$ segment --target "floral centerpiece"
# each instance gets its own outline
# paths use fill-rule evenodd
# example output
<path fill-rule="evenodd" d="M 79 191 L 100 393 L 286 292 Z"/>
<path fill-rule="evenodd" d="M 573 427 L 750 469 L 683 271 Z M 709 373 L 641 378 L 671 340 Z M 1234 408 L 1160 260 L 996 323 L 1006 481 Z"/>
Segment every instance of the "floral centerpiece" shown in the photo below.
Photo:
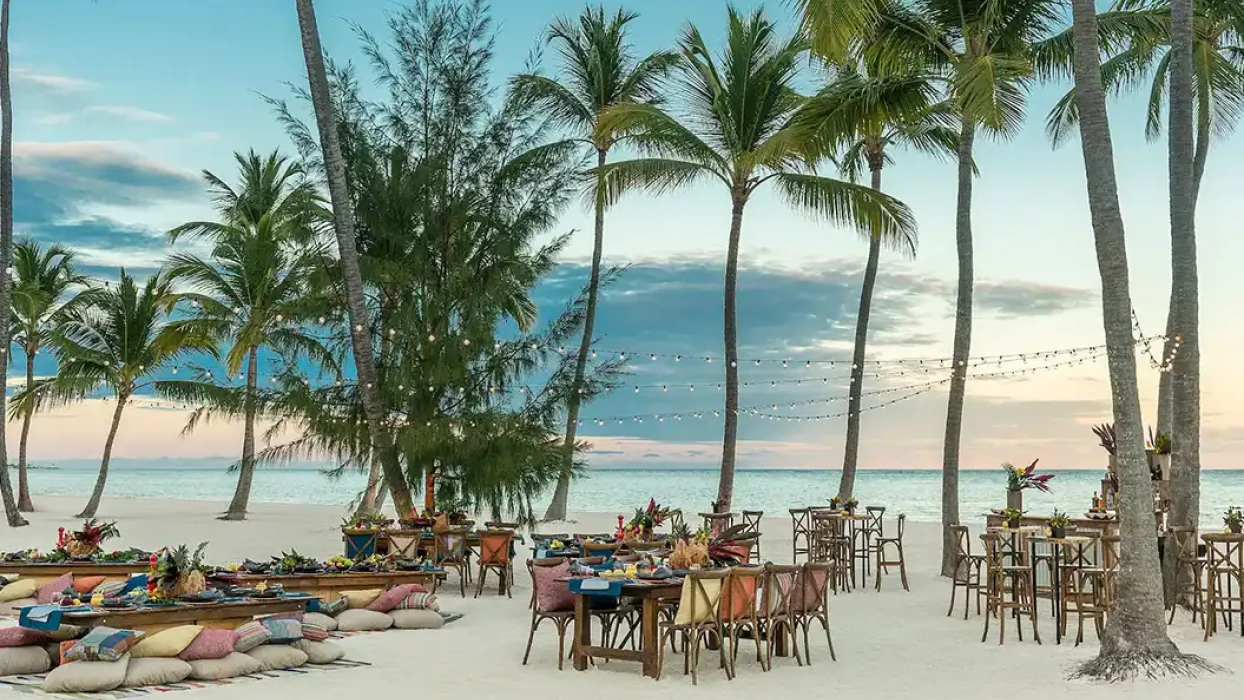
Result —
<path fill-rule="evenodd" d="M 1170 478 L 1172 440 L 1170 434 L 1165 432 L 1155 432 L 1151 426 L 1148 431 L 1147 448 L 1146 452 L 1152 480 L 1158 481 Z"/>
<path fill-rule="evenodd" d="M 1007 476 L 1007 505 L 1008 509 L 1022 510 L 1023 506 L 1022 492 L 1027 489 L 1035 489 L 1045 492 L 1049 492 L 1048 482 L 1055 476 L 1051 474 L 1036 474 L 1034 469 L 1040 459 L 1036 459 L 1028 467 L 1020 469 L 1007 462 L 1001 465 Z"/>
<path fill-rule="evenodd" d="M 80 530 L 70 532 L 63 528 L 58 528 L 57 549 L 63 549 L 71 558 L 84 559 L 99 554 L 102 544 L 107 540 L 116 537 L 120 534 L 115 522 L 108 522 L 102 523 L 93 518 L 84 522 Z"/>
<path fill-rule="evenodd" d="M 651 539 L 653 531 L 673 515 L 681 511 L 660 505 L 653 498 L 645 508 L 637 508 L 634 517 L 623 528 L 623 538 L 632 539 L 646 540 Z"/>
<path fill-rule="evenodd" d="M 1066 536 L 1066 528 L 1069 524 L 1070 520 L 1066 513 L 1060 511 L 1055 509 L 1049 520 L 1050 537 L 1054 539 L 1064 539 Z"/>
<path fill-rule="evenodd" d="M 379 531 L 390 525 L 394 521 L 380 513 L 357 513 L 352 516 L 343 520 L 343 529 L 354 530 Z"/>
<path fill-rule="evenodd" d="M 1014 508 L 1008 508 L 1002 511 L 1001 517 L 1005 526 L 1011 529 L 1017 529 L 1021 526 L 1021 522 L 1024 511 Z"/>
<path fill-rule="evenodd" d="M 192 553 L 185 544 L 172 549 L 166 548 L 160 552 L 151 555 L 149 562 L 151 566 L 148 581 L 149 592 L 154 596 L 169 599 L 200 593 L 206 588 L 205 573 L 210 572 L 211 568 L 205 565 L 203 555 L 208 543 L 203 541 Z"/>
<path fill-rule="evenodd" d="M 1244 515 L 1239 507 L 1232 506 L 1227 509 L 1224 514 L 1224 524 L 1229 532 L 1239 534 L 1244 528 Z"/>

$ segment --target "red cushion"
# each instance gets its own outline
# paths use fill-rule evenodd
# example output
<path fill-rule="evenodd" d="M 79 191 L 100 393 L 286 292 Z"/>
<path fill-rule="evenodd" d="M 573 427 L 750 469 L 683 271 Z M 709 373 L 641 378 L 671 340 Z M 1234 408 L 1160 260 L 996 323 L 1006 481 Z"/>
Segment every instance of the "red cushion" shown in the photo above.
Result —
<path fill-rule="evenodd" d="M 73 590 L 80 594 L 90 594 L 107 579 L 105 576 L 85 576 L 74 578 L 72 586 Z"/>
<path fill-rule="evenodd" d="M 0 628 L 0 648 L 28 646 L 49 643 L 50 637 L 43 632 L 16 626 Z"/>
<path fill-rule="evenodd" d="M 38 589 L 36 598 L 39 604 L 47 604 L 58 600 L 63 592 L 67 589 L 71 589 L 73 585 L 73 578 L 70 573 L 66 573 L 45 584 Z"/>
<path fill-rule="evenodd" d="M 567 582 L 557 580 L 567 577 L 569 573 L 569 562 L 564 562 L 554 566 L 533 566 L 533 584 L 536 589 L 536 607 L 538 611 L 546 613 L 573 610 L 575 601 Z"/>
<path fill-rule="evenodd" d="M 233 652 L 237 634 L 234 629 L 202 629 L 199 634 L 177 657 L 183 661 L 214 660 L 226 658 Z"/>
<path fill-rule="evenodd" d="M 426 592 L 425 588 L 418 584 L 401 584 L 385 591 L 377 598 L 366 606 L 367 610 L 385 613 L 392 611 L 411 594 L 416 593 Z"/>

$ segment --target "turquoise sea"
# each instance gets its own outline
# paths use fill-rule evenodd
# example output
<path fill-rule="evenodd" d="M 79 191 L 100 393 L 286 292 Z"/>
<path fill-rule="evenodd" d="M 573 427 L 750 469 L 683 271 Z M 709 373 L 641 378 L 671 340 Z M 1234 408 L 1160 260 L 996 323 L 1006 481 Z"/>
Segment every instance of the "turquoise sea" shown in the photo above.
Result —
<path fill-rule="evenodd" d="M 705 511 L 716 494 L 717 470 L 661 470 L 651 468 L 594 470 L 571 486 L 570 512 L 626 513 L 654 498 L 659 502 L 694 512 Z M 230 460 L 161 461 L 141 460 L 115 460 L 110 471 L 107 496 L 226 501 L 232 496 L 236 476 L 225 471 Z M 734 510 L 753 509 L 776 515 L 792 507 L 824 503 L 837 491 L 839 470 L 740 470 L 736 475 Z M 941 472 L 934 470 L 866 470 L 857 474 L 856 495 L 864 505 L 877 504 L 906 513 L 912 521 L 939 522 L 940 516 Z M 360 473 L 331 478 L 311 464 L 294 467 L 260 469 L 255 478 L 253 498 L 259 502 L 346 505 L 358 496 L 366 481 Z M 1025 508 L 1035 514 L 1045 514 L 1057 507 L 1073 515 L 1086 511 L 1105 471 L 1087 470 L 1060 470 L 1051 482 L 1051 493 L 1025 492 Z M 33 493 L 87 497 L 94 482 L 97 466 L 92 462 L 74 460 L 30 471 Z M 1202 472 L 1202 527 L 1221 527 L 1221 513 L 1230 505 L 1244 505 L 1244 470 L 1217 470 Z M 961 518 L 977 519 L 989 509 L 1003 505 L 1005 479 L 1000 470 L 964 470 L 960 476 Z"/>

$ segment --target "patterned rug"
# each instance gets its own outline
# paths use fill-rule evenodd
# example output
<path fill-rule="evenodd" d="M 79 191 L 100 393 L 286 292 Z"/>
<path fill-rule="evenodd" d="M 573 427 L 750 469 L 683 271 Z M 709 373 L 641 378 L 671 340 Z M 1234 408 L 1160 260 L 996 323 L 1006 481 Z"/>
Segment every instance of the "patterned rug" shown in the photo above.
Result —
<path fill-rule="evenodd" d="M 151 697 L 165 692 L 195 690 L 213 686 L 236 685 L 277 678 L 312 674 L 370 666 L 365 662 L 343 660 L 321 665 L 306 665 L 300 668 L 282 671 L 265 672 L 215 681 L 187 681 L 182 683 L 93 693 L 49 693 L 42 690 L 42 684 L 45 674 L 21 676 L 12 676 L 0 678 L 0 692 L 6 689 L 16 692 L 32 694 L 45 698 L 62 698 L 76 700 L 116 700 Z"/>

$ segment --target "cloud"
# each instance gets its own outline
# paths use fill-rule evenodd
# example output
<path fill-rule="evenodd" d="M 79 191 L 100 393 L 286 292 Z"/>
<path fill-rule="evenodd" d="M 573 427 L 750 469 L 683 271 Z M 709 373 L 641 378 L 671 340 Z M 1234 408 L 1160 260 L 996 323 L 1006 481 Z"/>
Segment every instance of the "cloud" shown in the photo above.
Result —
<path fill-rule="evenodd" d="M 94 87 L 94 83 L 84 80 L 33 69 L 25 66 L 13 67 L 12 78 L 15 83 L 28 86 L 45 93 L 60 95 L 81 92 Z"/>
<path fill-rule="evenodd" d="M 158 112 L 130 106 L 118 105 L 99 105 L 88 107 L 82 111 L 86 114 L 95 114 L 115 117 L 130 121 L 151 122 L 168 122 L 173 120 L 167 115 Z"/>
<path fill-rule="evenodd" d="M 973 299 L 976 305 L 1001 317 L 1012 318 L 1040 315 L 1051 315 L 1088 306 L 1096 302 L 1096 294 L 1088 290 L 1035 283 L 991 282 L 978 282 L 975 287 Z"/>

